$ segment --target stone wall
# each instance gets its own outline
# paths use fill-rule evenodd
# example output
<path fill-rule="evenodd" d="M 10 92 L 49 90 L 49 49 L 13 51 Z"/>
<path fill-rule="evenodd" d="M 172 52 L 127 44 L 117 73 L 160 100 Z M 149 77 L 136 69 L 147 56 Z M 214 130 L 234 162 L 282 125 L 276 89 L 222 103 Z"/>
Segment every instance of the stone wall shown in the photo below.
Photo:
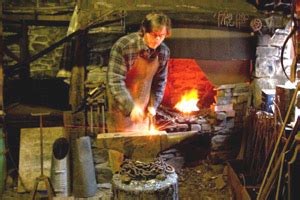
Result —
<path fill-rule="evenodd" d="M 32 56 L 47 48 L 64 37 L 66 37 L 67 27 L 50 26 L 28 26 L 28 47 L 30 56 Z M 35 61 L 30 64 L 30 76 L 33 78 L 48 78 L 55 77 L 59 69 L 60 65 L 61 58 L 63 51 L 63 45 L 59 46 L 59 47 Z M 18 38 L 14 44 L 8 45 L 8 49 L 17 56 L 20 57 L 20 45 L 22 38 Z M 4 66 L 12 66 L 18 63 L 4 53 L 4 58 L 3 62 Z M 4 37 L 16 34 L 12 32 L 4 32 Z"/>
<path fill-rule="evenodd" d="M 4 53 L 3 60 L 3 65 L 6 66 L 11 66 L 18 63 L 17 62 L 17 61 L 14 60 L 8 56 Z M 10 51 L 16 55 L 20 55 L 20 46 L 17 44 L 12 44 L 7 46 Z"/>
<path fill-rule="evenodd" d="M 262 89 L 275 90 L 276 85 L 284 84 L 288 82 L 288 78 L 284 74 L 280 61 L 281 51 L 284 41 L 287 37 L 289 32 L 287 26 L 287 29 L 277 29 L 273 35 L 265 34 L 258 36 L 258 41 L 256 51 L 256 56 L 255 69 L 253 73 L 254 78 L 252 82 L 253 104 L 255 108 L 261 109 L 262 101 Z M 286 74 L 290 77 L 290 66 L 292 63 L 292 49 L 292 45 L 289 41 L 285 48 L 283 55 L 283 61 Z"/>
<path fill-rule="evenodd" d="M 248 112 L 247 112 L 251 102 L 250 83 L 238 83 L 236 84 L 230 84 L 222 85 L 216 88 L 217 93 L 215 97 L 215 103 L 211 106 L 220 117 L 220 113 L 224 113 L 226 117 L 226 128 L 220 126 L 216 126 L 214 135 L 211 140 L 211 146 L 210 159 L 214 162 L 224 161 L 230 159 L 235 159 L 240 148 L 241 137 L 242 138 L 244 130 L 244 123 Z"/>
<path fill-rule="evenodd" d="M 61 39 L 66 36 L 67 31 L 67 27 L 58 27 L 36 26 L 29 26 L 28 34 L 29 38 L 29 49 L 30 55 L 34 55 L 39 52 L 50 46 Z M 60 62 L 63 51 L 63 44 L 53 51 L 49 53 L 41 58 L 31 63 L 30 67 L 30 71 L 31 77 L 36 78 L 44 78 L 55 77 L 58 71 L 60 66 Z"/>

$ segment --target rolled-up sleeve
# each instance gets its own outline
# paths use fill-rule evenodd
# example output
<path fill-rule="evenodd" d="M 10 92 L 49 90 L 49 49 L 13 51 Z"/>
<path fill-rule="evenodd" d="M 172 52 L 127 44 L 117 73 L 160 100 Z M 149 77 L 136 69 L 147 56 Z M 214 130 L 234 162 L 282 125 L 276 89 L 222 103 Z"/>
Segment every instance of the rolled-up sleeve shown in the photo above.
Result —
<path fill-rule="evenodd" d="M 125 82 L 126 75 L 127 71 L 125 60 L 123 56 L 122 49 L 118 44 L 115 44 L 112 48 L 111 50 L 109 63 L 107 75 L 108 86 L 108 91 L 110 92 L 114 99 L 117 103 L 118 108 L 122 111 L 124 115 L 130 115 L 131 112 L 134 106 L 134 102 L 129 92 L 126 87 Z"/>

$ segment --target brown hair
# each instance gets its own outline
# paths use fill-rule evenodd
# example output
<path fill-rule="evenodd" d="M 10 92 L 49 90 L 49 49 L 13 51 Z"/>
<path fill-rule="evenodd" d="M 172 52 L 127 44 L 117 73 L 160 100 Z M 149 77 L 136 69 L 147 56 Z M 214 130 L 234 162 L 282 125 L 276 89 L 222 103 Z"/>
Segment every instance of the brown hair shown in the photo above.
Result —
<path fill-rule="evenodd" d="M 166 37 L 169 37 L 171 34 L 171 22 L 170 18 L 166 15 L 162 13 L 159 13 L 153 12 L 148 14 L 147 14 L 141 24 L 140 30 L 142 37 L 145 33 L 149 33 L 164 26 L 166 26 L 166 29 L 167 33 Z"/>

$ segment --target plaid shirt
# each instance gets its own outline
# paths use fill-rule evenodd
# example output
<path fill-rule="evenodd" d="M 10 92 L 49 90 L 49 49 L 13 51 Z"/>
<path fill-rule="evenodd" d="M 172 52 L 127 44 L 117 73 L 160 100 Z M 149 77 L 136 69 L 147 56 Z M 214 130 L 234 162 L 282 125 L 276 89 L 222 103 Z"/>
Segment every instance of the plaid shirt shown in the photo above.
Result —
<path fill-rule="evenodd" d="M 118 108 L 126 115 L 130 115 L 131 112 L 134 106 L 134 102 L 125 84 L 126 74 L 131 68 L 138 56 L 138 55 L 142 56 L 147 59 L 151 59 L 153 56 L 150 55 L 158 55 L 159 66 L 157 71 L 153 78 L 151 89 L 151 96 L 149 104 L 150 105 L 156 108 L 158 107 L 162 100 L 167 78 L 167 64 L 169 59 L 170 53 L 169 48 L 163 43 L 158 47 L 154 50 L 146 46 L 143 39 L 137 31 L 136 33 L 132 33 L 121 38 L 114 44 L 111 50 L 109 63 L 108 68 L 107 76 L 109 91 L 112 95 L 114 99 L 117 103 Z"/>

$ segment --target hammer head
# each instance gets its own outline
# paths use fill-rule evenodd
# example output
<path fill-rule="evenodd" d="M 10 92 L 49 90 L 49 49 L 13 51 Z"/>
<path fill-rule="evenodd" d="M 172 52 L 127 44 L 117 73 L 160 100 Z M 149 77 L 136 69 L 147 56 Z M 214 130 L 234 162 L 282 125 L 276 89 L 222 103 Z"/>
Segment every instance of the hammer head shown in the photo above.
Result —
<path fill-rule="evenodd" d="M 153 128 L 154 130 L 155 120 L 156 111 L 154 107 L 148 107 L 148 111 L 147 116 L 149 121 L 148 124 L 149 122 L 148 127 L 148 131 L 151 131 Z"/>
<path fill-rule="evenodd" d="M 148 127 L 148 131 L 150 131 L 154 128 L 155 122 L 155 117 L 153 115 L 149 114 L 148 115 L 148 122 L 149 120 L 148 124 L 149 122 Z"/>

